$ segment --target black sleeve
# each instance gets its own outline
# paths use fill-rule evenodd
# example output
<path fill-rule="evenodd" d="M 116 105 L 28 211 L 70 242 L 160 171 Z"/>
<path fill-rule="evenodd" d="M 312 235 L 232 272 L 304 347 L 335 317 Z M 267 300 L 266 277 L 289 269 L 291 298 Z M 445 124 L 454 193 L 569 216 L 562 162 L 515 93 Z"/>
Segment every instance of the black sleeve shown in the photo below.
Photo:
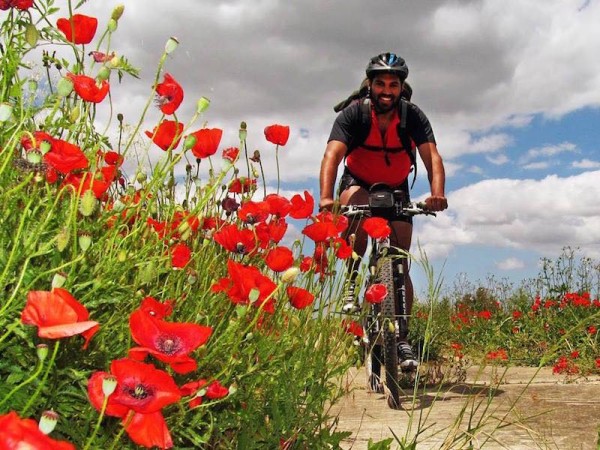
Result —
<path fill-rule="evenodd" d="M 424 143 L 436 143 L 432 127 L 425 113 L 416 105 L 412 103 L 408 103 L 407 120 L 407 130 L 409 135 L 416 145 L 418 146 Z"/>
<path fill-rule="evenodd" d="M 360 115 L 359 104 L 355 102 L 344 109 L 339 113 L 333 125 L 328 141 L 329 142 L 333 140 L 340 141 L 347 145 L 349 145 L 358 129 L 357 125 L 360 120 Z"/>

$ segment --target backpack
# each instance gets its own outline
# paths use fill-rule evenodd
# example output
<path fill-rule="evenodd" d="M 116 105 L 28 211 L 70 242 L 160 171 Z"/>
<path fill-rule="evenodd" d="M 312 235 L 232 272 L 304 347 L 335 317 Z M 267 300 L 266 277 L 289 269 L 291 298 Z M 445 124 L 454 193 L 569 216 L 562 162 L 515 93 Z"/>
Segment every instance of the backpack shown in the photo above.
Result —
<path fill-rule="evenodd" d="M 358 89 L 351 93 L 349 97 L 334 106 L 334 111 L 339 112 L 355 102 L 360 102 L 360 114 L 361 128 L 352 141 L 348 146 L 348 154 L 355 148 L 361 145 L 367 139 L 371 125 L 371 101 L 368 95 L 369 89 L 368 82 L 368 78 L 365 78 Z M 412 149 L 412 141 L 406 129 L 406 120 L 408 105 L 412 95 L 412 87 L 405 81 L 399 105 L 399 115 L 400 121 L 397 127 L 397 133 L 403 148 L 408 154 L 412 167 L 414 168 L 411 189 L 414 185 L 417 173 L 417 162 L 416 157 Z M 389 164 L 388 154 L 385 154 L 386 162 Z"/>

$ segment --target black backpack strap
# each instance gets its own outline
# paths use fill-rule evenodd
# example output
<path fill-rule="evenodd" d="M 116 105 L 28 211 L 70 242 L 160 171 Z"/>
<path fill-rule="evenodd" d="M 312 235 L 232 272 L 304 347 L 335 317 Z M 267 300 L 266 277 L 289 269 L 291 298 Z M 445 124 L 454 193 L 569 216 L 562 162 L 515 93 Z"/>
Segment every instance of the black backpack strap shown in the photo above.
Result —
<path fill-rule="evenodd" d="M 413 180 L 411 184 L 411 190 L 416 180 L 417 170 L 417 163 L 415 154 L 412 149 L 412 142 L 407 130 L 408 101 L 401 97 L 400 104 L 400 119 L 399 123 L 397 127 L 397 134 L 401 142 L 404 149 L 407 153 L 410 159 L 411 165 L 414 167 Z"/>

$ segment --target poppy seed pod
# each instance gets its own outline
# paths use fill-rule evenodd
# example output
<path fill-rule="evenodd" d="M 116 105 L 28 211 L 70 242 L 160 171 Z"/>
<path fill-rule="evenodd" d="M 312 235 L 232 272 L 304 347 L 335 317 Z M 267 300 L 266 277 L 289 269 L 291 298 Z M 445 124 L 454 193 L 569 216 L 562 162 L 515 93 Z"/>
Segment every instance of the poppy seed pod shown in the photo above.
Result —
<path fill-rule="evenodd" d="M 48 410 L 50 411 L 44 411 L 41 416 L 38 426 L 39 430 L 46 435 L 52 432 L 55 428 L 59 418 L 59 415 L 54 411 Z"/>
<path fill-rule="evenodd" d="M 88 250 L 92 243 L 92 239 L 90 234 L 85 233 L 81 233 L 78 237 L 78 242 L 81 249 L 84 252 Z"/>
<path fill-rule="evenodd" d="M 166 43 L 165 46 L 165 52 L 166 54 L 170 54 L 174 51 L 175 51 L 178 46 L 179 42 L 177 38 L 173 37 L 170 37 Z"/>
<path fill-rule="evenodd" d="M 102 390 L 103 394 L 107 397 L 111 395 L 116 390 L 117 384 L 117 379 L 115 376 L 111 375 L 107 375 L 103 378 L 102 383 Z"/>
<path fill-rule="evenodd" d="M 53 277 L 52 282 L 51 284 L 52 288 L 58 288 L 63 287 L 66 281 L 67 277 L 67 275 L 63 272 L 57 272 Z"/>
<path fill-rule="evenodd" d="M 36 352 L 38 359 L 42 362 L 45 360 L 48 354 L 48 346 L 45 344 L 38 344 L 36 347 Z"/>
<path fill-rule="evenodd" d="M 1 103 L 0 106 L 0 122 L 5 122 L 9 120 L 11 118 L 13 110 L 13 106 L 7 103 Z"/>
<path fill-rule="evenodd" d="M 197 105 L 197 111 L 199 114 L 202 113 L 208 109 L 210 105 L 210 100 L 207 98 L 203 96 L 198 100 Z"/>

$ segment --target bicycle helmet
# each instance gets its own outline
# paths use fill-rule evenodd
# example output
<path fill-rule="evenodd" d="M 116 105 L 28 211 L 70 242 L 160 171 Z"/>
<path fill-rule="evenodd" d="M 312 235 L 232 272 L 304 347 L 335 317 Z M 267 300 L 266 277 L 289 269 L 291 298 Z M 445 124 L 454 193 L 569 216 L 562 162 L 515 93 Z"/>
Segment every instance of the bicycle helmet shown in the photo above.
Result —
<path fill-rule="evenodd" d="M 394 53 L 388 53 L 390 52 L 380 54 L 372 58 L 366 68 L 366 74 L 369 79 L 371 79 L 376 75 L 382 73 L 389 73 L 398 75 L 401 81 L 404 81 L 407 77 L 409 71 L 404 59 Z"/>

